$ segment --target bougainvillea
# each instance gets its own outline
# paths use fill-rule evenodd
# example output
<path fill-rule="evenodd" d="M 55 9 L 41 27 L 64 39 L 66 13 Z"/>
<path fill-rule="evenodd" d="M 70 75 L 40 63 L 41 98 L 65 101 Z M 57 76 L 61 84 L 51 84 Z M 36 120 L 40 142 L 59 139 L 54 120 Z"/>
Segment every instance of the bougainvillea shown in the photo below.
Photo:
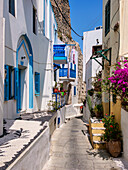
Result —
<path fill-rule="evenodd" d="M 103 82 L 103 86 L 107 85 L 106 86 L 106 90 L 107 88 L 109 89 L 113 92 L 112 93 L 121 97 L 122 103 L 128 102 L 128 61 L 126 60 L 118 62 L 117 63 L 115 66 L 115 70 L 112 73 L 112 74 L 113 75 L 106 80 L 101 81 Z"/>

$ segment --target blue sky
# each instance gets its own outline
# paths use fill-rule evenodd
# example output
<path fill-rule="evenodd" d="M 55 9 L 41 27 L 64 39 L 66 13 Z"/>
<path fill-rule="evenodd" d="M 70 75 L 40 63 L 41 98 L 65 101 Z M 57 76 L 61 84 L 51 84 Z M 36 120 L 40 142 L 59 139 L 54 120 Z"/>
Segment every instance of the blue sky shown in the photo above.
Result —
<path fill-rule="evenodd" d="M 71 25 L 72 27 L 78 34 L 83 35 L 83 32 L 91 30 L 93 30 L 95 27 L 103 25 L 102 24 L 102 1 L 104 0 L 69 0 L 70 9 Z M 83 43 L 81 39 L 72 32 L 72 36 L 75 41 L 79 42 L 82 51 L 83 47 Z"/>

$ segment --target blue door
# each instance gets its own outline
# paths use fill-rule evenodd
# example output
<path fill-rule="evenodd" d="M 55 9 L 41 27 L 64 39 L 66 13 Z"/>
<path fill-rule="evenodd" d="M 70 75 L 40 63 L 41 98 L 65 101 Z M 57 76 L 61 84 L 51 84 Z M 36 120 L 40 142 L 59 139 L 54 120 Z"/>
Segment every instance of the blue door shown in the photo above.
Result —
<path fill-rule="evenodd" d="M 21 109 L 21 70 L 19 68 L 19 82 L 18 95 L 19 93 L 18 98 L 18 111 L 22 110 Z"/>

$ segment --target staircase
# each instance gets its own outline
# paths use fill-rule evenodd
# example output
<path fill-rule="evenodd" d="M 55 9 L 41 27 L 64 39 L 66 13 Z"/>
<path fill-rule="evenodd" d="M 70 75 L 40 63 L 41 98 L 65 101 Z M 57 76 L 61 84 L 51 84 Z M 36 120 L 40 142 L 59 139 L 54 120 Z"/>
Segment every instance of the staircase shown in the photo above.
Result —
<path fill-rule="evenodd" d="M 104 125 L 101 119 L 93 119 L 91 118 L 89 122 L 89 128 L 90 138 L 92 145 L 94 149 L 105 149 L 106 147 L 106 143 L 103 141 L 101 141 L 101 137 L 103 136 L 105 128 L 104 129 Z"/>

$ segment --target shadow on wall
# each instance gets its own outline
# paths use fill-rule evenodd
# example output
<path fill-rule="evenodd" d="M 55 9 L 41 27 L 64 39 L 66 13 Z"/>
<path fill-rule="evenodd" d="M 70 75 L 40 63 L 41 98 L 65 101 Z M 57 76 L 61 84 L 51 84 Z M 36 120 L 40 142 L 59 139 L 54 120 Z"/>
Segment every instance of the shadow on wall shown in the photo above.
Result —
<path fill-rule="evenodd" d="M 50 42 L 46 38 L 42 37 L 41 36 L 40 41 L 42 40 L 43 43 L 40 43 L 39 48 L 40 59 L 38 60 L 40 64 L 38 64 L 34 63 L 35 66 L 36 64 L 36 69 L 38 65 L 38 70 L 40 73 L 40 96 L 38 96 L 37 95 L 36 100 L 38 104 L 38 110 L 46 110 L 47 104 L 47 102 L 51 99 L 49 98 L 51 93 L 53 92 L 49 90 L 49 84 L 51 84 L 50 80 L 52 72 L 51 68 L 53 67 L 49 67 L 49 65 L 52 66 L 49 63 L 49 57 L 51 57 L 53 56 L 50 56 L 49 51 Z"/>

